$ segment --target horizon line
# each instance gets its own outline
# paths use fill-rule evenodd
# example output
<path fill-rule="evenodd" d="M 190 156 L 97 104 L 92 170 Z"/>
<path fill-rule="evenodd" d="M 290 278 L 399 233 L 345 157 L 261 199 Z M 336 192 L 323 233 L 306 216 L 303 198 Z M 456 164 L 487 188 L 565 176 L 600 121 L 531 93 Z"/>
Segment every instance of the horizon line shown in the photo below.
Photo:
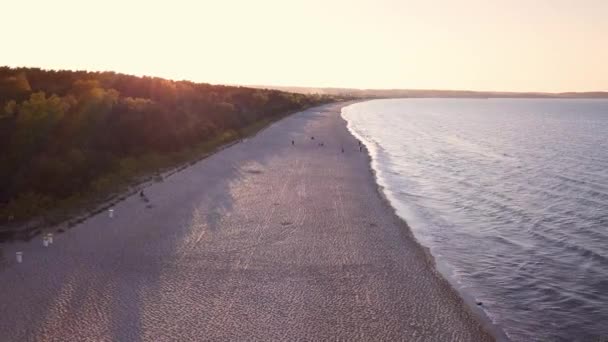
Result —
<path fill-rule="evenodd" d="M 473 90 L 464 88 L 460 89 L 448 88 L 397 88 L 393 87 L 381 88 L 356 87 L 340 86 L 316 86 L 294 85 L 282 85 L 242 83 L 222 82 L 215 83 L 182 78 L 173 78 L 148 74 L 139 74 L 120 71 L 110 70 L 78 69 L 51 68 L 47 68 L 36 66 L 20 66 L 0 65 L 0 68 L 19 69 L 38 69 L 44 71 L 53 71 L 58 72 L 62 71 L 73 72 L 102 73 L 114 73 L 128 76 L 141 77 L 158 78 L 176 82 L 188 82 L 204 84 L 230 86 L 273 89 L 286 88 L 314 89 L 362 91 L 388 91 L 437 92 L 460 92 L 498 94 L 559 95 L 574 94 L 597 94 L 608 95 L 608 90 L 579 90 L 557 91 L 531 91 L 499 90 Z"/>

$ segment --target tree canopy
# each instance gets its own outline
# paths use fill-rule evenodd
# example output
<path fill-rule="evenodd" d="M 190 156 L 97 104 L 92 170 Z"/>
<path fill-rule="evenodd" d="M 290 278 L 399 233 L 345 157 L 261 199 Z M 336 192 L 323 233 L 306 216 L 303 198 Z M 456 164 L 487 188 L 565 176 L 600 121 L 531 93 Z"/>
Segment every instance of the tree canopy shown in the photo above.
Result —
<path fill-rule="evenodd" d="M 28 219 L 81 197 L 124 182 L 143 171 L 148 172 L 183 160 L 183 156 L 196 150 L 197 146 L 238 138 L 247 127 L 276 118 L 289 112 L 330 101 L 326 96 L 296 94 L 273 90 L 176 81 L 153 77 L 138 77 L 111 72 L 61 71 L 26 68 L 0 67 L 0 223 Z"/>

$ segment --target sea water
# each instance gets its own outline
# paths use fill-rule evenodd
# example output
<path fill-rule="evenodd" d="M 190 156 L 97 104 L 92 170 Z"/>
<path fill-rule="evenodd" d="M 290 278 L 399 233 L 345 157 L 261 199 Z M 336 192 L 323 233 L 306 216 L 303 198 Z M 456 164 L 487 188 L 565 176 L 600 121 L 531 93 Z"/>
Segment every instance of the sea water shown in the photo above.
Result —
<path fill-rule="evenodd" d="M 608 101 L 573 99 L 393 99 L 358 103 L 342 109 L 350 130 L 364 142 L 370 152 L 377 180 L 399 215 L 406 220 L 419 242 L 429 248 L 439 264 L 447 270 L 446 275 L 461 293 L 479 302 L 486 315 L 513 341 L 597 341 L 608 338 Z"/>

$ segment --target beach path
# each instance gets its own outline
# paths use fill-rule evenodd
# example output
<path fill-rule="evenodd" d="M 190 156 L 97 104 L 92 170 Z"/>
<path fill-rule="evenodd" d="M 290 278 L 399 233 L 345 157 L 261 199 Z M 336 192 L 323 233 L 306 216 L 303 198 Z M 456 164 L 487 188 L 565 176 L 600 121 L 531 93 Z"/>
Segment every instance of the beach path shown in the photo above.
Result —
<path fill-rule="evenodd" d="M 55 237 L 53 245 L 45 248 L 39 238 L 30 242 L 4 245 L 4 259 L 0 268 L 0 341 L 190 341 L 213 340 L 330 340 L 484 341 L 491 340 L 447 283 L 436 274 L 423 249 L 414 241 L 403 224 L 379 195 L 365 150 L 360 153 L 357 141 L 348 131 L 340 113 L 341 104 L 332 104 L 303 111 L 278 122 L 253 137 L 219 152 L 178 173 L 145 188 L 146 201 L 136 194 L 115 205 L 112 219 L 105 211 Z M 16 250 L 24 251 L 23 263 L 18 264 L 12 259 Z"/>

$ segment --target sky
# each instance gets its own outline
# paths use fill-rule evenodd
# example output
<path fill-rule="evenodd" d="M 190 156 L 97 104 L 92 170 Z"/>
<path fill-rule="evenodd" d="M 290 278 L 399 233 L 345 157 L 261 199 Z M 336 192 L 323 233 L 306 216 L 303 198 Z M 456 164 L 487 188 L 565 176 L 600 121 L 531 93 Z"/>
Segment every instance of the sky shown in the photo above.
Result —
<path fill-rule="evenodd" d="M 145 1 L 113 0 L 96 1 L 76 0 L 0 0 L 2 15 L 0 22 L 0 65 L 39 67 L 49 69 L 109 70 L 137 75 L 146 75 L 208 83 L 324 87 L 427 89 L 459 89 L 497 91 L 608 91 L 608 0 L 297 0 L 198 0 Z"/>

